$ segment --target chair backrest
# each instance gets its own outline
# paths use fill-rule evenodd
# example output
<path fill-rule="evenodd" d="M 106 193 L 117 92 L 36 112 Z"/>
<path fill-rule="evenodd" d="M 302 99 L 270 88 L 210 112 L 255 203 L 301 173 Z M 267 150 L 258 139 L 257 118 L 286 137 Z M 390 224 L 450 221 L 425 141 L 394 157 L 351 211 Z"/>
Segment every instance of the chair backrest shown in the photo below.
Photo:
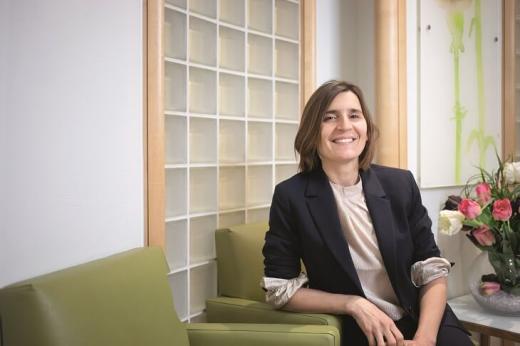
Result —
<path fill-rule="evenodd" d="M 150 345 L 188 346 L 187 331 L 177 317 L 174 309 L 172 295 L 166 276 L 168 268 L 163 253 L 159 248 L 139 248 L 25 281 L 0 290 L 0 323 L 3 346 L 21 345 L 60 346 L 111 345 L 109 346 Z"/>
<path fill-rule="evenodd" d="M 217 230 L 216 233 L 216 243 L 218 274 L 218 286 L 219 294 L 224 296 L 248 299 L 259 301 L 264 301 L 265 293 L 260 286 L 260 281 L 263 276 L 263 262 L 262 249 L 264 242 L 265 234 L 268 230 L 268 226 L 267 222 L 244 224 Z"/>

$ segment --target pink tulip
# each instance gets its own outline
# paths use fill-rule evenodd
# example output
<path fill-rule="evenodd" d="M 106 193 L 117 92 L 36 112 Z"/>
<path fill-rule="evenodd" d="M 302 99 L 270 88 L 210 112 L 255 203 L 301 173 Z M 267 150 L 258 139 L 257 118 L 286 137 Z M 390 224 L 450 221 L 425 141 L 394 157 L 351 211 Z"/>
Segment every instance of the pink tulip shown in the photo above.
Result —
<path fill-rule="evenodd" d="M 512 214 L 512 208 L 510 200 L 506 198 L 504 199 L 497 200 L 493 203 L 493 207 L 492 214 L 493 218 L 498 221 L 508 221 Z"/>
<path fill-rule="evenodd" d="M 475 189 L 478 199 L 481 204 L 486 204 L 491 198 L 491 189 L 489 184 L 484 182 L 479 184 L 478 184 Z"/>
<path fill-rule="evenodd" d="M 474 230 L 471 233 L 471 234 L 481 246 L 490 246 L 494 244 L 495 242 L 495 238 L 493 233 L 489 228 L 488 226 L 484 225 Z"/>
<path fill-rule="evenodd" d="M 481 208 L 479 204 L 473 200 L 464 198 L 460 203 L 459 202 L 458 209 L 466 218 L 471 220 L 476 218 L 477 217 L 481 214 Z"/>
<path fill-rule="evenodd" d="M 480 286 L 480 293 L 483 295 L 488 296 L 500 291 L 501 287 L 499 283 L 497 282 L 482 282 Z"/>

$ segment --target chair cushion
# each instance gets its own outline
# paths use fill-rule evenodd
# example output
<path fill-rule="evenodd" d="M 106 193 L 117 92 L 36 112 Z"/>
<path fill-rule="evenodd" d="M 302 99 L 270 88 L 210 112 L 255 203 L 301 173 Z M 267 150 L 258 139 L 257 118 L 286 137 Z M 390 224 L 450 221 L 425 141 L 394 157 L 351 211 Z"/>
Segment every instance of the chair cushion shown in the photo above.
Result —
<path fill-rule="evenodd" d="M 225 296 L 248 299 L 259 301 L 265 301 L 265 293 L 260 286 L 260 281 L 263 276 L 263 262 L 262 249 L 264 242 L 265 234 L 268 230 L 268 226 L 267 222 L 240 225 L 222 229 L 216 230 L 216 243 L 218 274 L 218 284 L 219 294 Z"/>
<path fill-rule="evenodd" d="M 58 346 L 109 345 L 113 346 L 144 345 L 188 345 L 187 332 L 176 316 L 173 306 L 172 294 L 166 277 L 168 268 L 162 252 L 159 248 L 141 248 L 136 249 L 25 281 L 0 290 L 0 312 L 3 346 L 20 345 Z"/>

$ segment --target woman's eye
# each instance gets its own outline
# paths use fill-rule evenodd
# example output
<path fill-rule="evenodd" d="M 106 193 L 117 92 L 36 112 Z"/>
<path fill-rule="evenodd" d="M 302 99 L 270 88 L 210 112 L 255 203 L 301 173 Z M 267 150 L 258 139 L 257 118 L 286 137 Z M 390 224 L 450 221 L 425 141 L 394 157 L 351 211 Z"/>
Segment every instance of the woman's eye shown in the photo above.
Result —
<path fill-rule="evenodd" d="M 326 122 L 332 120 L 336 118 L 336 116 L 332 114 L 326 114 L 323 118 L 323 122 Z"/>
<path fill-rule="evenodd" d="M 358 113 L 352 113 L 348 115 L 350 116 L 348 117 L 353 118 L 359 118 L 362 116 Z"/>

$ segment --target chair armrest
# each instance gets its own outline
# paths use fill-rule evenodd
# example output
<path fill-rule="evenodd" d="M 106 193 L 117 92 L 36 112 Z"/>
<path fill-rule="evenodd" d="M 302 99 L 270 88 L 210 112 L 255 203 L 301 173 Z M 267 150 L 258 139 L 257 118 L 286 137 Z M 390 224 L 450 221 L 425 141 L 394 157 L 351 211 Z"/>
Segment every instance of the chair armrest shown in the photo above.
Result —
<path fill-rule="evenodd" d="M 330 314 L 298 313 L 274 309 L 270 304 L 245 299 L 225 297 L 217 297 L 206 300 L 206 314 L 208 322 L 229 323 L 267 323 L 290 324 L 321 325 L 328 325 L 336 327 L 341 332 L 341 321 L 340 317 Z"/>
<path fill-rule="evenodd" d="M 194 323 L 186 325 L 190 342 L 190 346 L 205 346 L 209 345 L 216 346 L 340 346 L 340 341 L 339 332 L 336 327 L 330 326 L 302 325 L 270 324 L 254 324 L 238 323 L 234 324 L 220 323 Z"/>

